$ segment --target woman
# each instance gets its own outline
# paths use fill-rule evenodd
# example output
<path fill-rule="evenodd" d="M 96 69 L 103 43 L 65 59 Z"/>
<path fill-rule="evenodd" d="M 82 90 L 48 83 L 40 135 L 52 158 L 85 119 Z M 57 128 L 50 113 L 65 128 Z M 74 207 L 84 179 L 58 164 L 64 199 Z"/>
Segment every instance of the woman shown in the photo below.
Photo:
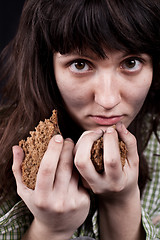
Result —
<path fill-rule="evenodd" d="M 8 236 L 12 239 L 67 239 L 84 236 L 102 240 L 111 239 L 160 239 L 157 228 L 151 223 L 159 224 L 159 190 L 154 188 L 160 180 L 158 168 L 159 153 L 158 132 L 160 109 L 160 83 L 159 79 L 160 51 L 160 1 L 138 0 L 133 2 L 106 0 L 97 1 L 53 0 L 27 0 L 22 13 L 19 29 L 15 38 L 2 54 L 1 82 L 6 82 L 2 95 L 0 120 L 1 126 L 1 192 L 2 226 L 1 235 Z M 30 131 L 37 125 L 39 121 L 49 117 L 55 107 L 58 111 L 58 120 L 63 137 L 59 135 L 53 137 L 42 160 L 37 177 L 36 187 L 34 191 L 25 187 L 21 179 L 21 163 L 24 157 L 22 149 L 17 146 L 13 146 L 13 171 L 16 181 L 18 194 L 25 202 L 19 201 L 13 176 L 11 172 L 12 164 L 12 146 L 18 144 L 19 140 L 27 137 Z M 103 135 L 104 141 L 104 174 L 98 174 L 90 161 L 90 152 L 93 142 Z M 122 170 L 118 145 L 118 136 L 124 141 L 127 147 L 127 160 Z M 152 143 L 157 149 L 150 148 Z M 111 126 L 116 124 L 116 130 Z"/>

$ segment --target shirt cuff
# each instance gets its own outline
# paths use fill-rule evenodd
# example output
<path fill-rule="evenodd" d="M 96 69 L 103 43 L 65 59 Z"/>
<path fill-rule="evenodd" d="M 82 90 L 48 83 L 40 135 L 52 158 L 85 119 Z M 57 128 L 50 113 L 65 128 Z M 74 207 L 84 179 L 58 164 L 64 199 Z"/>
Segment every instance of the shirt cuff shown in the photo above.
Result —
<path fill-rule="evenodd" d="M 146 213 L 142 207 L 142 222 L 144 229 L 146 233 L 146 240 L 160 240 L 160 234 L 152 222 L 147 212 Z"/>

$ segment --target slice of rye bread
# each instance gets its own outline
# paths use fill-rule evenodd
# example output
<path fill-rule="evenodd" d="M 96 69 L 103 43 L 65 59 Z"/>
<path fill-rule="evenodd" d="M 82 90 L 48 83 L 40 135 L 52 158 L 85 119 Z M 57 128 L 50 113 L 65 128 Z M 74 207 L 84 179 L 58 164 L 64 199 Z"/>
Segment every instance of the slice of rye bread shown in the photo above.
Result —
<path fill-rule="evenodd" d="M 91 150 L 91 159 L 95 168 L 97 172 L 102 173 L 104 171 L 103 154 L 103 137 L 100 138 L 96 141 L 94 143 Z M 127 159 L 127 149 L 125 143 L 123 141 L 119 140 L 119 147 L 121 159 L 122 167 L 123 168 L 125 164 L 125 162 Z"/>
<path fill-rule="evenodd" d="M 45 119 L 45 121 L 40 121 L 36 128 L 35 126 L 35 131 L 30 131 L 30 136 L 26 140 L 22 140 L 19 142 L 19 146 L 22 147 L 23 151 L 24 151 L 25 157 L 22 163 L 22 179 L 24 183 L 28 188 L 33 189 L 35 188 L 36 178 L 40 164 L 44 154 L 47 149 L 49 142 L 53 135 L 60 134 L 60 130 L 58 125 L 57 112 L 56 110 L 53 110 L 52 117 L 51 115 L 50 119 Z"/>

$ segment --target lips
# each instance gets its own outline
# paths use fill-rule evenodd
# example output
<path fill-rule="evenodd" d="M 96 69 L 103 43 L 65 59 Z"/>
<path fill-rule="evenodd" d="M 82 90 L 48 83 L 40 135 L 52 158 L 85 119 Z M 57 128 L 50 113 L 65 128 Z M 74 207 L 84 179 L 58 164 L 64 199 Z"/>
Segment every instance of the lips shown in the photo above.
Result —
<path fill-rule="evenodd" d="M 93 115 L 89 117 L 93 120 L 91 121 L 93 121 L 97 124 L 99 125 L 108 126 L 114 125 L 121 121 L 122 119 L 122 115 L 114 116 L 109 117 L 96 115 Z"/>

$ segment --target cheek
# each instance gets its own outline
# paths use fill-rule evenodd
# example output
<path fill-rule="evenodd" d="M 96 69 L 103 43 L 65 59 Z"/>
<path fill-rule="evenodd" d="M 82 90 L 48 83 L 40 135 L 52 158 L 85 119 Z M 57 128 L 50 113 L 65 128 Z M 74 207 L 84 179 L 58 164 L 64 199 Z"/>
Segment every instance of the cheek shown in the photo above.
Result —
<path fill-rule="evenodd" d="M 147 94 L 138 94 L 140 95 L 136 95 L 134 98 L 133 96 L 133 102 L 132 100 L 134 108 L 134 109 L 138 111 L 139 111 L 143 104 Z"/>
<path fill-rule="evenodd" d="M 150 89 L 151 81 L 147 81 L 146 83 L 145 81 L 145 84 L 135 87 L 137 88 L 132 88 L 135 90 L 131 92 L 130 93 L 130 102 L 134 109 L 135 115 L 139 112 L 145 100 L 149 90 Z"/>
<path fill-rule="evenodd" d="M 65 103 L 68 107 L 69 108 L 75 107 L 78 108 L 86 104 L 89 98 L 89 94 L 87 90 L 81 86 L 78 86 L 74 83 L 66 81 L 57 81 L 57 84 L 60 91 L 62 97 Z"/>
<path fill-rule="evenodd" d="M 152 81 L 152 74 L 149 75 L 148 73 L 148 78 L 146 79 L 144 79 L 144 85 L 139 87 L 139 89 L 137 89 L 138 100 L 141 102 L 144 102 L 149 91 Z"/>

